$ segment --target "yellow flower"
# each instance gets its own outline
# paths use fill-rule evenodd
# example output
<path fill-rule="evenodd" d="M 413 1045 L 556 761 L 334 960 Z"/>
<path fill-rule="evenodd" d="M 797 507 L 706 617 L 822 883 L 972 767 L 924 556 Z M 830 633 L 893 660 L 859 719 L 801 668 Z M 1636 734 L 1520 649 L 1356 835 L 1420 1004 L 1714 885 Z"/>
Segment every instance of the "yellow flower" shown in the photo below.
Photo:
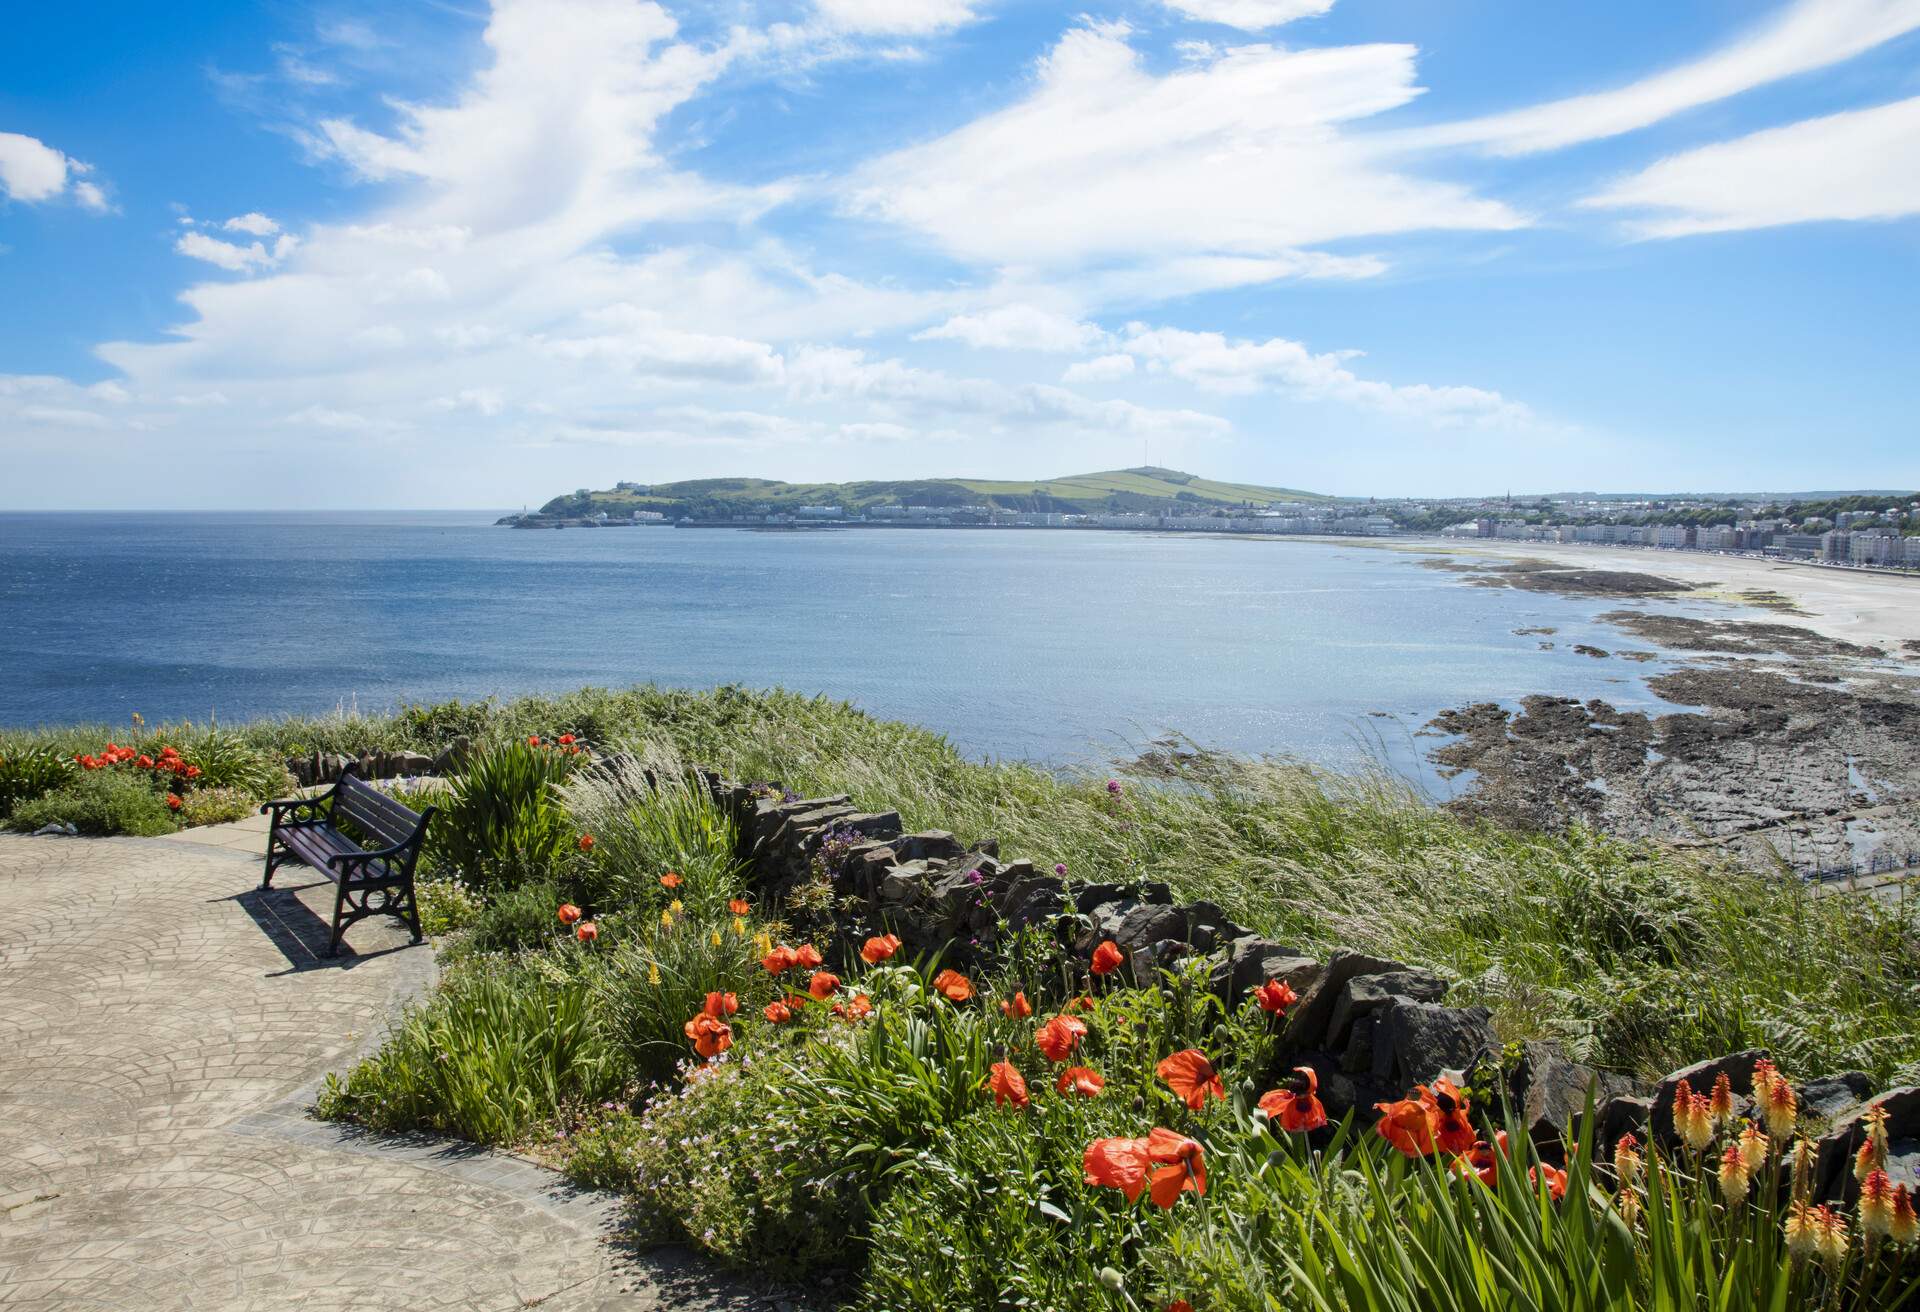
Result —
<path fill-rule="evenodd" d="M 1803 1137 L 1795 1142 L 1792 1157 L 1792 1192 L 1796 1199 L 1804 1200 L 1810 1196 L 1817 1151 L 1811 1141 Z"/>
<path fill-rule="evenodd" d="M 1790 1256 L 1796 1264 L 1803 1262 L 1813 1255 L 1817 1248 L 1817 1233 L 1812 1211 L 1805 1201 L 1796 1199 L 1792 1204 L 1784 1226 L 1785 1243 Z"/>
<path fill-rule="evenodd" d="M 1718 1172 L 1719 1186 L 1729 1206 L 1736 1206 L 1744 1201 L 1750 1186 L 1750 1174 L 1740 1148 L 1730 1144 L 1724 1151 Z"/>
<path fill-rule="evenodd" d="M 1876 1169 L 1862 1181 L 1859 1199 L 1859 1217 L 1863 1233 L 1870 1238 L 1890 1236 L 1894 1226 L 1894 1191 L 1890 1180 L 1884 1170 Z"/>
<path fill-rule="evenodd" d="M 1845 1259 L 1849 1245 L 1849 1238 L 1847 1225 L 1843 1217 L 1825 1205 L 1815 1209 L 1813 1214 L 1816 1231 L 1816 1240 L 1820 1257 L 1830 1268 L 1837 1269 Z M 1776 1081 L 1774 1088 L 1780 1087 L 1785 1081 Z"/>
<path fill-rule="evenodd" d="M 710 934 L 710 941 L 712 946 L 717 948 L 723 945 L 723 937 L 720 931 L 716 929 Z"/>
<path fill-rule="evenodd" d="M 1759 1171 L 1767 1160 L 1770 1150 L 1770 1142 L 1767 1136 L 1755 1126 L 1749 1124 L 1742 1132 L 1739 1139 L 1739 1149 L 1744 1165 L 1750 1174 Z"/>
<path fill-rule="evenodd" d="M 1791 1085 L 1785 1078 L 1776 1076 L 1769 1082 L 1763 1109 L 1768 1130 L 1775 1138 L 1784 1140 L 1792 1134 L 1797 1120 L 1797 1099 Z"/>
<path fill-rule="evenodd" d="M 1884 1106 L 1875 1105 L 1869 1108 L 1863 1118 L 1866 1125 L 1866 1137 L 1857 1154 L 1854 1167 L 1856 1179 L 1863 1182 L 1873 1172 L 1884 1168 L 1888 1151 L 1888 1142 L 1886 1130 L 1887 1113 Z"/>
<path fill-rule="evenodd" d="M 746 933 L 746 922 L 744 917 L 736 915 L 733 919 L 733 931 L 736 937 L 744 937 Z"/>
<path fill-rule="evenodd" d="M 676 898 L 672 900 L 668 908 L 670 912 L 677 916 L 683 912 L 684 908 L 682 901 Z"/>
<path fill-rule="evenodd" d="M 661 925 L 663 929 L 670 929 L 674 922 L 673 914 L 671 910 L 664 910 L 661 914 Z"/>
<path fill-rule="evenodd" d="M 1614 1167 L 1616 1176 L 1624 1192 L 1638 1181 L 1644 1162 L 1638 1150 L 1638 1141 L 1633 1134 L 1627 1133 L 1619 1140 L 1614 1149 Z"/>
<path fill-rule="evenodd" d="M 1892 1200 L 1892 1215 L 1890 1236 L 1894 1243 L 1906 1246 L 1915 1244 L 1920 1238 L 1920 1215 L 1916 1215 L 1916 1211 L 1908 1188 L 1904 1183 L 1895 1187 Z"/>
<path fill-rule="evenodd" d="M 661 975 L 657 963 L 649 962 L 648 981 L 650 985 L 657 986 L 661 984 Z"/>
<path fill-rule="evenodd" d="M 1629 1185 L 1623 1184 L 1618 1194 L 1617 1205 L 1622 1222 L 1630 1229 L 1636 1225 L 1640 1202 L 1638 1193 Z"/>

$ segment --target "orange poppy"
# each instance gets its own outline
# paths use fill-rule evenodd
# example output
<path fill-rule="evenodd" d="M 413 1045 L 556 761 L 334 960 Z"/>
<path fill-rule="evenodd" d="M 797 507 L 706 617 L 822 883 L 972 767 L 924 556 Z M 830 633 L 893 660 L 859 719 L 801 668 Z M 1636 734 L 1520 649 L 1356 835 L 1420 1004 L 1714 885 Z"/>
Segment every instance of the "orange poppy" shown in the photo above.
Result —
<path fill-rule="evenodd" d="M 678 873 L 670 871 L 659 878 L 659 884 L 668 889 L 677 889 L 683 883 L 683 879 Z"/>
<path fill-rule="evenodd" d="M 591 921 L 582 921 L 576 926 L 575 931 L 576 938 L 583 943 L 590 943 L 596 940 L 598 934 L 597 925 Z"/>
<path fill-rule="evenodd" d="M 1168 1304 L 1164 1312 L 1194 1312 L 1192 1305 L 1184 1299 L 1176 1300 Z"/>
<path fill-rule="evenodd" d="M 564 903 L 557 909 L 557 917 L 562 924 L 570 926 L 578 922 L 581 918 L 583 913 L 579 907 L 570 903 Z"/>
<path fill-rule="evenodd" d="M 864 994 L 857 994 L 845 1004 L 836 1004 L 832 1009 L 832 1014 L 841 1017 L 850 1023 L 863 1019 L 872 1013 L 873 1008 L 869 997 Z"/>
<path fill-rule="evenodd" d="M 737 995 L 731 992 L 715 992 L 707 993 L 702 1014 L 718 1019 L 735 1014 L 738 1010 Z"/>
<path fill-rule="evenodd" d="M 820 953 L 811 943 L 802 945 L 793 951 L 794 963 L 797 967 L 810 970 L 819 968 L 823 963 L 823 959 Z"/>
<path fill-rule="evenodd" d="M 1553 1201 L 1558 1202 L 1564 1199 L 1568 1185 L 1568 1177 L 1565 1171 L 1543 1163 L 1538 1168 L 1529 1168 L 1529 1182 L 1537 1189 L 1544 1178 L 1547 1191 Z"/>
<path fill-rule="evenodd" d="M 1440 1151 L 1454 1155 L 1469 1153 L 1479 1138 L 1467 1117 L 1468 1101 L 1464 1092 L 1444 1078 L 1435 1081 L 1431 1090 L 1418 1090 L 1434 1108 L 1435 1141 Z"/>
<path fill-rule="evenodd" d="M 595 845 L 596 840 L 592 834 L 582 834 L 578 841 L 578 847 L 581 852 L 590 852 Z"/>
<path fill-rule="evenodd" d="M 1124 963 L 1124 954 L 1115 941 L 1107 940 L 1099 944 L 1093 951 L 1090 966 L 1092 973 L 1097 976 L 1104 976 L 1117 970 Z"/>
<path fill-rule="evenodd" d="M 987 1086 L 993 1093 L 996 1106 L 1010 1103 L 1016 1108 L 1025 1108 L 1030 1100 L 1026 1084 L 1018 1070 L 1008 1062 L 995 1062 L 991 1067 Z"/>
<path fill-rule="evenodd" d="M 999 1005 L 1004 1015 L 1018 1019 L 1024 1019 L 1033 1015 L 1033 1008 L 1026 998 L 1024 991 L 1017 991 L 1012 999 L 1002 1000 Z"/>
<path fill-rule="evenodd" d="M 1150 1161 L 1147 1154 L 1147 1140 L 1143 1138 L 1112 1137 L 1092 1140 L 1083 1153 L 1083 1178 L 1089 1186 L 1119 1188 L 1129 1203 L 1136 1201 L 1145 1189 Z"/>
<path fill-rule="evenodd" d="M 1056 1091 L 1063 1094 L 1073 1092 L 1086 1097 L 1096 1097 L 1104 1091 L 1104 1079 L 1099 1073 L 1089 1067 L 1075 1066 L 1063 1069 L 1056 1083 Z"/>
<path fill-rule="evenodd" d="M 704 1059 L 711 1059 L 731 1047 L 733 1039 L 732 1028 L 725 1022 L 703 1012 L 688 1021 L 683 1028 L 686 1035 L 693 1043 L 696 1052 Z"/>
<path fill-rule="evenodd" d="M 1083 994 L 1076 997 L 1070 1004 L 1074 1009 L 1085 1012 L 1093 1010 L 1097 1005 L 1095 999 L 1088 995 Z"/>
<path fill-rule="evenodd" d="M 775 948 L 762 959 L 763 968 L 768 974 L 779 975 L 794 967 L 796 963 L 794 950 L 784 945 Z"/>
<path fill-rule="evenodd" d="M 729 912 L 735 916 L 744 916 L 750 913 L 751 907 L 747 900 L 739 898 L 734 898 L 729 901 Z"/>
<path fill-rule="evenodd" d="M 1476 1143 L 1466 1158 L 1468 1165 L 1477 1173 L 1478 1177 L 1487 1188 L 1492 1189 L 1497 1187 L 1499 1161 L 1508 1155 L 1508 1134 L 1503 1130 L 1496 1133 L 1493 1146 L 1483 1142 Z"/>
<path fill-rule="evenodd" d="M 1382 1115 L 1376 1126 L 1378 1133 L 1408 1158 L 1430 1156 L 1434 1150 L 1434 1126 L 1430 1104 L 1417 1098 L 1407 1098 L 1392 1102 L 1375 1103 L 1375 1107 Z"/>
<path fill-rule="evenodd" d="M 970 979 L 956 971 L 949 969 L 944 969 L 937 974 L 932 982 L 933 989 L 953 1003 L 964 1002 L 974 995 L 974 987 Z"/>
<path fill-rule="evenodd" d="M 768 1004 L 763 1010 L 763 1015 L 767 1021 L 776 1024 L 784 1024 L 792 1019 L 794 1013 L 782 1002 L 777 1001 Z"/>
<path fill-rule="evenodd" d="M 898 952 L 902 945 L 901 941 L 896 935 L 888 934 L 867 938 L 861 949 L 861 957 L 870 965 L 878 964 L 889 959 Z"/>
<path fill-rule="evenodd" d="M 1279 1124 L 1285 1132 L 1302 1133 L 1323 1127 L 1329 1122 L 1324 1107 L 1317 1097 L 1317 1074 L 1311 1067 L 1294 1067 L 1295 1072 L 1300 1078 L 1291 1082 L 1291 1086 L 1271 1091 L 1259 1098 L 1257 1106 Z"/>
<path fill-rule="evenodd" d="M 837 975 L 824 970 L 814 972 L 808 983 L 808 992 L 816 999 L 823 1000 L 831 996 L 840 987 L 841 981 Z"/>
<path fill-rule="evenodd" d="M 1282 1015 L 1288 1006 L 1297 1001 L 1297 993 L 1283 980 L 1272 979 L 1267 981 L 1252 991 L 1255 999 L 1262 1010 L 1272 1015 Z"/>
<path fill-rule="evenodd" d="M 1154 1127 L 1147 1140 L 1147 1155 L 1152 1165 L 1149 1183 L 1150 1196 L 1154 1204 L 1164 1209 L 1171 1209 L 1181 1192 L 1191 1190 L 1204 1197 L 1207 1187 L 1203 1147 L 1196 1141 L 1161 1127 Z"/>
<path fill-rule="evenodd" d="M 1156 1073 L 1191 1110 L 1197 1111 L 1202 1109 L 1209 1094 L 1218 1099 L 1225 1100 L 1224 1084 L 1205 1055 L 1200 1049 L 1189 1049 L 1169 1055 L 1156 1066 Z"/>
<path fill-rule="evenodd" d="M 1064 1015 L 1056 1015 L 1040 1027 L 1035 1034 L 1035 1043 L 1051 1062 L 1064 1062 L 1071 1056 L 1088 1031 L 1087 1025 L 1078 1019 Z"/>

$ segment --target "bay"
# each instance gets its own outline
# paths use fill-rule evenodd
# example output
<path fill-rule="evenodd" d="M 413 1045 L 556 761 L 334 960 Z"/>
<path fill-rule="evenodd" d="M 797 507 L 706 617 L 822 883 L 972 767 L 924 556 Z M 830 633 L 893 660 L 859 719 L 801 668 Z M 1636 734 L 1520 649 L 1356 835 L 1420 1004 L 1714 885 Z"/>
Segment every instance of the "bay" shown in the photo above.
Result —
<path fill-rule="evenodd" d="M 1070 764 L 1112 760 L 1172 731 L 1208 747 L 1294 756 L 1342 769 L 1381 762 L 1440 796 L 1455 790 L 1426 764 L 1419 726 L 1443 707 L 1539 694 L 1604 698 L 1624 708 L 1662 707 L 1644 681 L 1670 664 L 1593 659 L 1572 646 L 1620 647 L 1621 635 L 1594 618 L 1619 602 L 1480 587 L 1420 565 L 1419 553 L 1356 544 L 1052 530 L 760 532 L 658 528 L 526 532 L 493 527 L 496 511 L 395 513 L 3 514 L 0 529 L 0 725 L 251 717 L 568 689 L 582 684 L 773 685 L 850 700 L 875 714 L 931 726 L 969 754 Z M 1662 601 L 1662 610 L 1727 613 L 1724 607 Z"/>

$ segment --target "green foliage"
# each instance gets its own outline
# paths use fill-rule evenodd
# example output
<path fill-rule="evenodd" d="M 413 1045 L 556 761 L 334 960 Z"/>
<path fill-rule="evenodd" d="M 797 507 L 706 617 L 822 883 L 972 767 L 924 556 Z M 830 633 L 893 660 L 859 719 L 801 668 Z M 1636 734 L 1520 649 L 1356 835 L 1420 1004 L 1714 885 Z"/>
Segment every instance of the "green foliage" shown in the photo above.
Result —
<path fill-rule="evenodd" d="M 378 1053 L 357 1065 L 344 1081 L 330 1075 L 315 1110 L 325 1119 L 349 1119 L 383 1132 L 425 1128 L 492 1144 L 515 1145 L 542 1123 L 564 1122 L 574 1110 L 615 1096 L 626 1081 L 626 1071 L 615 1050 L 600 1038 L 588 1008 L 590 966 L 572 951 L 556 962 L 489 962 L 450 973 L 430 1000 L 406 1011 Z"/>
<path fill-rule="evenodd" d="M 50 746 L 40 745 L 0 749 L 0 819 L 6 818 L 17 804 L 37 798 L 64 785 L 79 772 L 71 758 Z"/>
<path fill-rule="evenodd" d="M 180 823 L 146 773 L 118 768 L 82 772 L 63 785 L 32 800 L 15 804 L 8 827 L 27 833 L 51 823 L 72 824 L 81 834 L 93 836 L 131 835 L 155 836 L 176 831 Z"/>
<path fill-rule="evenodd" d="M 596 901 L 623 908 L 651 910 L 676 898 L 696 916 L 719 917 L 729 900 L 741 893 L 742 867 L 736 856 L 737 833 L 730 817 L 721 810 L 687 764 L 669 749 L 654 749 L 636 754 L 626 753 L 615 763 L 576 775 L 561 792 L 580 832 L 593 836 L 592 860 Z M 680 883 L 669 892 L 658 881 L 670 872 L 680 875 Z"/>
<path fill-rule="evenodd" d="M 518 741 L 479 748 L 463 772 L 453 780 L 444 810 L 438 815 L 428 836 L 437 861 L 458 874 L 468 887 L 487 897 L 550 874 L 561 855 L 574 844 L 574 829 L 556 791 L 578 758 Z"/>
<path fill-rule="evenodd" d="M 483 911 L 483 903 L 455 878 L 421 875 L 416 880 L 416 898 L 424 932 L 429 936 L 438 937 L 471 926 Z"/>
<path fill-rule="evenodd" d="M 234 787 L 194 788 L 183 794 L 183 804 L 177 814 L 181 826 L 192 827 L 229 823 L 249 817 L 257 813 L 257 797 L 246 789 Z"/>
<path fill-rule="evenodd" d="M 460 953 L 515 953 L 542 947 L 563 946 L 571 933 L 557 919 L 557 908 L 568 899 L 554 882 L 543 879 L 498 891 L 490 901 L 480 904 L 466 926 L 469 932 L 460 945 Z"/>
<path fill-rule="evenodd" d="M 641 1119 L 623 1106 L 609 1103 L 593 1110 L 564 1137 L 560 1169 L 571 1182 L 583 1188 L 622 1192 L 631 1190 L 636 1162 L 643 1146 L 645 1125 Z"/>
<path fill-rule="evenodd" d="M 292 782 L 282 762 L 249 745 L 233 733 L 210 729 L 174 744 L 187 762 L 201 771 L 194 785 L 199 788 L 230 789 L 258 801 L 287 796 Z"/>
<path fill-rule="evenodd" d="M 736 932 L 730 919 L 667 914 L 671 923 L 650 922 L 631 934 L 616 926 L 617 940 L 610 947 L 602 941 L 604 968 L 594 979 L 594 1007 L 606 1035 L 641 1078 L 666 1079 L 690 1054 L 684 1023 L 700 1012 L 709 992 L 734 993 L 743 1012 L 750 1017 L 778 994 L 772 980 L 759 965 L 761 955 L 752 938 Z"/>

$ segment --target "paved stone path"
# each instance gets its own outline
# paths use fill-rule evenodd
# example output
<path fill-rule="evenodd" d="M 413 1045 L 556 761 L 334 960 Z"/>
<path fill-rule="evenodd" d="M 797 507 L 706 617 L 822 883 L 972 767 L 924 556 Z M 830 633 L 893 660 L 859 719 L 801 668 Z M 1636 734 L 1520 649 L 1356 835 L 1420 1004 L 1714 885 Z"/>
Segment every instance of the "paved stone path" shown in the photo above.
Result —
<path fill-rule="evenodd" d="M 310 1121 L 303 1114 L 319 1078 L 377 1037 L 394 1006 L 432 979 L 433 957 L 396 926 L 368 920 L 348 932 L 354 952 L 324 959 L 331 885 L 296 867 L 277 873 L 275 891 L 256 892 L 264 831 L 249 823 L 158 839 L 0 838 L 0 1308 L 145 1309 L 743 1309 L 767 1303 L 677 1255 L 626 1251 L 613 1238 L 612 1201 L 571 1191 L 553 1174 L 507 1156 L 436 1140 L 393 1142 Z"/>

